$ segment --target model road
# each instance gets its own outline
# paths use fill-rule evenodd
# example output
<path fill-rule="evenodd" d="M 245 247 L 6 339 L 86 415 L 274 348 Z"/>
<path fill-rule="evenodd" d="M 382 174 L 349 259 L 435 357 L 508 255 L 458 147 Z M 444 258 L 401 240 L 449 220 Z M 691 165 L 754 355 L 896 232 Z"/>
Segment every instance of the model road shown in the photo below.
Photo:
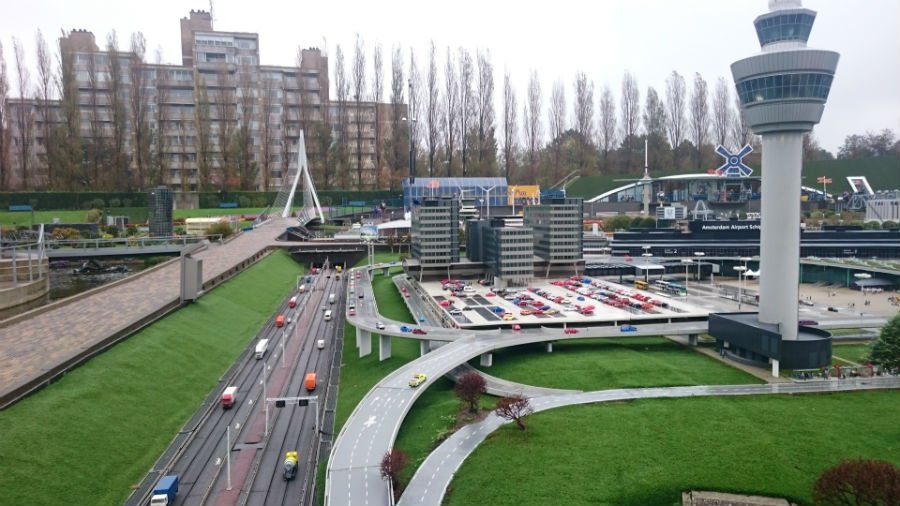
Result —
<path fill-rule="evenodd" d="M 380 475 L 380 462 L 387 451 L 392 447 L 401 423 L 412 404 L 425 388 L 409 388 L 408 382 L 413 373 L 425 373 L 431 381 L 449 372 L 457 366 L 473 358 L 496 349 L 525 344 L 566 339 L 623 336 L 618 327 L 598 327 L 580 330 L 579 334 L 565 334 L 562 328 L 538 328 L 519 331 L 464 331 L 426 327 L 428 334 L 423 336 L 402 333 L 392 328 L 377 331 L 375 318 L 368 308 L 349 320 L 354 324 L 384 334 L 425 339 L 443 340 L 442 334 L 451 334 L 455 340 L 407 364 L 385 377 L 369 391 L 356 407 L 344 425 L 332 450 L 328 466 L 326 490 L 326 505 L 391 505 L 390 491 Z M 636 332 L 629 332 L 628 336 L 650 336 L 663 334 L 698 334 L 706 331 L 706 322 L 641 325 Z M 355 288 L 365 290 L 369 277 L 362 275 Z"/>
<path fill-rule="evenodd" d="M 342 298 L 333 305 L 327 304 L 328 293 L 340 293 L 339 284 L 329 276 L 321 275 L 316 278 L 306 293 L 298 295 L 298 307 L 290 309 L 284 301 L 278 312 L 292 319 L 284 328 L 277 328 L 271 320 L 252 342 L 185 428 L 187 437 L 166 452 L 174 456 L 163 469 L 148 475 L 148 492 L 133 495 L 128 504 L 146 504 L 150 489 L 160 474 L 178 474 L 181 478 L 180 489 L 175 505 L 236 504 L 302 504 L 313 492 L 318 443 L 318 429 L 315 425 L 317 409 L 323 417 L 335 333 L 343 326 L 340 316 L 329 322 L 324 321 L 321 305 L 330 306 L 338 317 L 342 311 Z M 299 408 L 296 402 L 280 410 L 269 404 L 268 437 L 266 437 L 265 398 L 308 396 L 317 394 L 321 401 Z M 298 475 L 291 481 L 282 480 L 281 468 L 285 451 L 299 451 Z M 234 407 L 228 411 L 220 408 L 220 396 L 226 386 L 236 386 L 238 391 Z M 302 385 L 306 372 L 317 372 L 319 386 L 309 394 Z M 269 339 L 269 345 L 263 359 L 254 359 L 255 346 L 259 339 Z M 325 339 L 325 349 L 317 350 L 315 344 L 318 339 Z M 231 462 L 230 491 L 226 454 L 230 454 Z M 229 426 L 231 439 L 226 441 Z"/>
<path fill-rule="evenodd" d="M 699 334 L 707 331 L 707 322 L 692 322 L 657 324 L 641 324 L 636 331 L 622 334 L 618 327 L 603 327 L 581 328 L 577 334 L 565 334 L 561 328 L 535 328 L 515 332 L 508 330 L 478 331 L 437 328 L 418 325 L 428 331 L 427 336 L 399 332 L 400 323 L 379 317 L 373 301 L 358 312 L 357 316 L 349 318 L 350 323 L 359 328 L 380 334 L 426 340 L 453 341 L 405 365 L 384 378 L 360 401 L 343 427 L 331 452 L 326 478 L 326 505 L 391 505 L 390 490 L 380 475 L 380 463 L 385 453 L 391 449 L 402 421 L 414 401 L 428 387 L 410 388 L 407 380 L 415 373 L 425 373 L 430 381 L 449 372 L 457 366 L 475 357 L 496 349 L 531 343 L 583 338 Z M 356 290 L 362 290 L 365 298 L 371 293 L 369 272 L 363 269 Z M 376 325 L 377 320 L 385 323 L 385 329 L 379 330 Z"/>
<path fill-rule="evenodd" d="M 880 377 L 875 378 L 753 385 L 672 387 L 611 390 L 572 394 L 540 396 L 530 399 L 533 410 L 537 412 L 571 405 L 640 399 L 706 396 L 732 396 L 815 393 L 900 388 L 900 377 Z M 439 506 L 456 471 L 464 461 L 491 432 L 508 422 L 492 412 L 482 421 L 464 426 L 429 454 L 409 483 L 397 506 Z"/>

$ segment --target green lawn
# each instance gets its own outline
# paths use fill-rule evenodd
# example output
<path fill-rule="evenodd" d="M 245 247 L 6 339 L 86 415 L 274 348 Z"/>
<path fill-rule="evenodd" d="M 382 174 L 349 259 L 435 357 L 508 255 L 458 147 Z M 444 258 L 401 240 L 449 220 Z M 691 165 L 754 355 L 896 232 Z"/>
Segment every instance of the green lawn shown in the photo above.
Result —
<path fill-rule="evenodd" d="M 188 306 L 155 323 L 68 374 L 58 382 L 0 412 L 0 455 L 3 471 L 0 475 L 0 505 L 70 505 L 74 504 L 120 505 L 141 479 L 237 357 L 292 288 L 300 268 L 285 252 L 277 252 Z"/>
<path fill-rule="evenodd" d="M 235 208 L 229 209 L 211 208 L 209 209 L 177 209 L 173 211 L 173 219 L 182 219 L 194 217 L 209 217 L 229 215 L 255 215 L 261 213 L 265 208 Z M 89 210 L 39 210 L 34 212 L 34 223 L 52 223 L 54 218 L 58 218 L 60 223 L 83 223 Z M 18 212 L 0 211 L 0 226 L 12 228 L 13 224 L 30 226 L 32 222 L 32 212 Z M 132 222 L 143 222 L 147 220 L 147 208 L 105 208 L 113 215 L 125 215 L 130 217 Z"/>
<path fill-rule="evenodd" d="M 595 390 L 621 388 L 696 385 L 762 383 L 757 378 L 664 338 L 650 337 L 561 341 L 554 343 L 552 353 L 546 353 L 544 343 L 521 346 L 494 352 L 492 367 L 482 368 L 487 374 L 534 386 L 583 390 Z M 478 367 L 478 360 L 473 360 L 472 365 Z"/>
<path fill-rule="evenodd" d="M 858 364 L 865 364 L 872 348 L 867 344 L 835 344 L 832 348 L 832 355 Z"/>
<path fill-rule="evenodd" d="M 509 423 L 493 434 L 469 457 L 456 474 L 445 502 L 448 506 L 479 504 L 526 506 L 547 504 L 644 506 L 680 504 L 680 493 L 685 490 L 717 490 L 787 497 L 808 505 L 812 484 L 820 472 L 843 458 L 858 457 L 885 459 L 900 465 L 897 424 L 900 415 L 900 391 L 850 393 L 846 394 L 641 400 L 633 402 L 566 407 L 537 414 L 528 419 L 528 431 L 524 434 Z"/>

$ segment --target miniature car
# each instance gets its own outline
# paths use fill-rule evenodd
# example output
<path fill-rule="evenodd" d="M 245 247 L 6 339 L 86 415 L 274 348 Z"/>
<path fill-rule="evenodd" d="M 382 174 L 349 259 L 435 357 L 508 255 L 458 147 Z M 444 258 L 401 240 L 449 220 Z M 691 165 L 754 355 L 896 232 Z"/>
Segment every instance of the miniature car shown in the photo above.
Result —
<path fill-rule="evenodd" d="M 425 318 L 424 315 L 419 315 L 418 320 L 420 322 L 425 322 Z"/>
<path fill-rule="evenodd" d="M 384 323 L 379 321 L 380 322 L 376 322 L 376 328 L 379 329 L 385 329 L 385 325 Z"/>
<path fill-rule="evenodd" d="M 412 333 L 418 335 L 425 335 L 428 333 L 424 330 L 419 328 L 417 328 L 413 330 Z"/>
<path fill-rule="evenodd" d="M 424 383 L 427 379 L 426 375 L 422 373 L 415 373 L 409 381 L 409 387 L 417 387 Z"/>
<path fill-rule="evenodd" d="M 353 309 L 352 307 L 348 309 L 348 315 L 350 316 L 354 316 L 356 315 L 356 311 L 354 307 Z"/>
<path fill-rule="evenodd" d="M 620 331 L 623 332 L 633 332 L 637 330 L 638 329 L 634 326 L 629 324 L 625 324 L 620 327 Z"/>
<path fill-rule="evenodd" d="M 578 333 L 578 329 L 572 328 L 568 328 L 564 329 L 564 331 L 565 334 L 576 334 Z"/>
<path fill-rule="evenodd" d="M 526 316 L 532 314 L 532 311 L 528 309 L 524 309 L 520 311 L 520 313 L 522 316 Z"/>
<path fill-rule="evenodd" d="M 484 295 L 487 297 L 493 297 L 497 295 L 493 292 L 488 292 Z"/>
<path fill-rule="evenodd" d="M 512 330 L 515 331 L 519 331 L 521 330 L 521 326 L 519 324 L 515 324 L 512 326 Z"/>
<path fill-rule="evenodd" d="M 503 315 L 503 319 L 506 321 L 510 321 L 515 319 L 514 315 L 510 313 L 507 313 Z"/>
<path fill-rule="evenodd" d="M 818 322 L 814 320 L 799 320 L 798 323 L 799 325 L 810 326 L 814 326 L 818 325 Z"/>
<path fill-rule="evenodd" d="M 400 328 L 401 332 L 407 333 L 411 332 L 412 329 L 409 326 L 405 325 L 401 325 Z"/>
<path fill-rule="evenodd" d="M 459 309 L 453 309 L 449 311 L 449 314 L 452 316 L 457 316 L 462 314 L 462 311 Z"/>

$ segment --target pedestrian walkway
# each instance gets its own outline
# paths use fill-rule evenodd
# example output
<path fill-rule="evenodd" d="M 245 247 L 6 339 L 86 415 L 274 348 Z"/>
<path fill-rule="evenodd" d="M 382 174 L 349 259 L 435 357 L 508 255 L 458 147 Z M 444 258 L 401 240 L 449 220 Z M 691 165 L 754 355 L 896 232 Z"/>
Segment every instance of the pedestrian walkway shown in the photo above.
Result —
<path fill-rule="evenodd" d="M 126 336 L 155 317 L 177 307 L 180 302 L 181 265 L 177 259 L 106 287 L 102 287 L 10 319 L 8 325 L 0 327 L 0 409 L 51 380 L 68 367 L 105 348 L 112 339 Z M 248 266 L 276 243 L 275 238 L 281 234 L 289 224 L 287 220 L 275 219 L 248 233 L 243 233 L 223 245 L 212 244 L 206 249 L 191 256 L 202 259 L 203 283 L 221 281 Z"/>

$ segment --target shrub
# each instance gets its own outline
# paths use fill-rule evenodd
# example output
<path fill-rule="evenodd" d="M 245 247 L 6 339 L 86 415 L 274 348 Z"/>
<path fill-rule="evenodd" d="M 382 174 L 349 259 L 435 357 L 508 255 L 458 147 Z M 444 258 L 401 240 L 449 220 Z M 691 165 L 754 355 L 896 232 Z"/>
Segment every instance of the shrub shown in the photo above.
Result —
<path fill-rule="evenodd" d="M 853 459 L 845 460 L 823 472 L 814 485 L 812 492 L 814 504 L 818 506 L 870 505 L 875 506 L 900 505 L 900 468 L 889 462 L 877 460 Z"/>
<path fill-rule="evenodd" d="M 100 198 L 96 198 L 90 201 L 91 207 L 100 209 L 101 208 L 105 207 L 105 201 Z"/>
<path fill-rule="evenodd" d="M 89 210 L 85 217 L 85 221 L 91 223 L 99 223 L 102 218 L 103 214 L 99 209 L 95 208 Z"/>
<path fill-rule="evenodd" d="M 185 235 L 186 233 L 185 227 L 181 226 L 177 226 L 173 228 L 173 234 L 177 236 Z"/>
<path fill-rule="evenodd" d="M 207 228 L 206 233 L 208 236 L 217 235 L 222 235 L 223 238 L 227 238 L 234 233 L 229 223 L 223 221 L 223 222 L 216 223 Z"/>
<path fill-rule="evenodd" d="M 130 237 L 130 236 L 134 236 L 137 235 L 138 231 L 137 227 L 133 226 L 128 226 L 126 229 L 126 235 Z"/>
<path fill-rule="evenodd" d="M 109 201 L 109 206 L 112 207 L 121 207 L 121 203 L 119 199 L 118 198 L 114 198 Z"/>
<path fill-rule="evenodd" d="M 132 199 L 128 198 L 124 198 L 122 201 L 122 207 L 132 207 Z"/>
<path fill-rule="evenodd" d="M 112 237 L 118 237 L 119 235 L 119 230 L 117 226 L 113 225 L 110 225 L 106 227 L 105 232 Z"/>
<path fill-rule="evenodd" d="M 241 208 L 246 208 L 250 207 L 251 203 L 251 199 L 248 197 L 243 195 L 237 198 L 238 203 Z"/>
<path fill-rule="evenodd" d="M 78 229 L 67 227 L 61 227 L 59 228 L 55 228 L 51 234 L 54 239 L 59 240 L 73 240 L 78 239 L 82 236 Z"/>

